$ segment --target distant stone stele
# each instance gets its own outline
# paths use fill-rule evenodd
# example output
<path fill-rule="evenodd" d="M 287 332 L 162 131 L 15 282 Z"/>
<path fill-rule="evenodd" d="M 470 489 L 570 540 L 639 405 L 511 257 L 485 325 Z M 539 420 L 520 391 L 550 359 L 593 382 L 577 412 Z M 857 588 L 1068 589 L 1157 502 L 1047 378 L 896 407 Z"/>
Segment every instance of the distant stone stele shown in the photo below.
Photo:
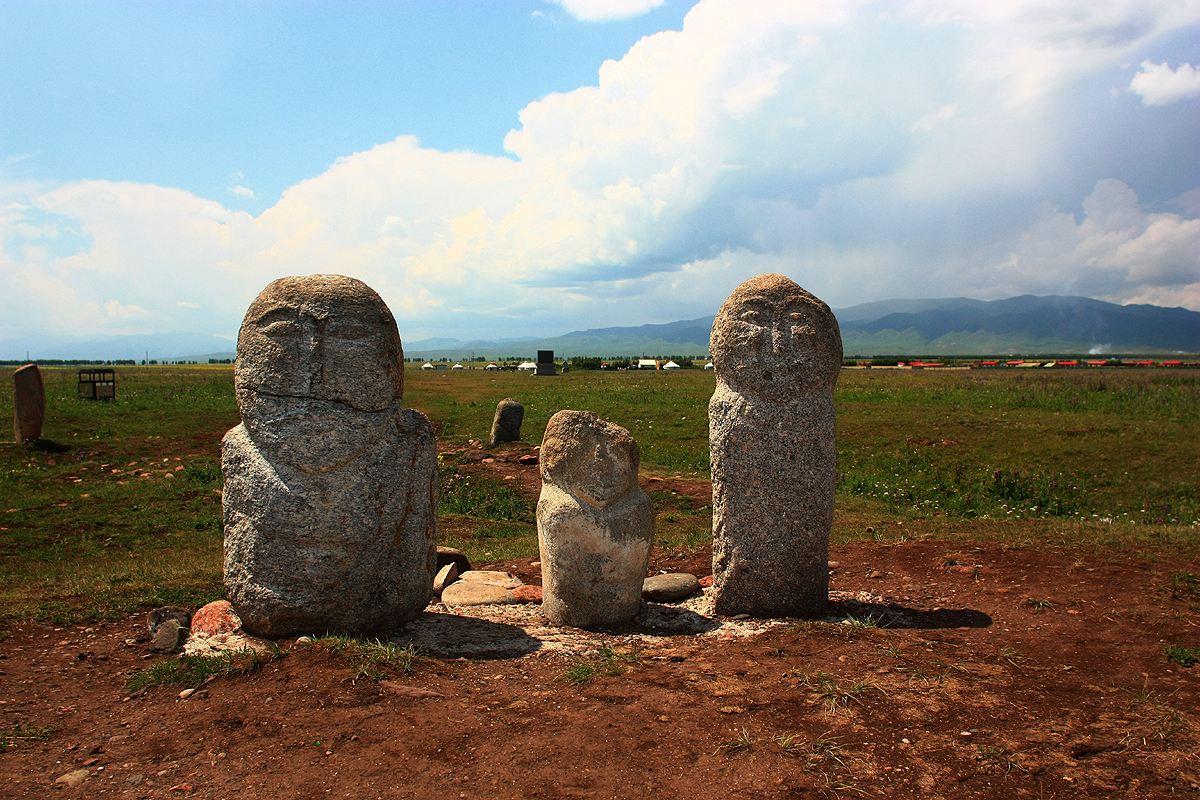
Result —
<path fill-rule="evenodd" d="M 722 614 L 812 617 L 823 613 L 828 601 L 828 540 L 833 517 L 836 468 L 833 392 L 842 360 L 840 330 L 829 307 L 785 276 L 771 274 L 754 277 L 736 288 L 718 312 L 712 329 L 710 347 L 718 384 L 709 405 L 713 501 L 713 561 L 715 612 Z"/>
<path fill-rule="evenodd" d="M 535 375 L 540 376 L 552 376 L 557 374 L 553 350 L 539 350 L 537 353 L 537 360 L 535 366 Z"/>
<path fill-rule="evenodd" d="M 336 274 L 281 278 L 267 286 L 248 309 L 239 334 L 234 386 L 243 423 L 227 433 L 223 441 L 225 550 L 224 579 L 229 598 L 248 632 L 269 638 L 314 633 L 374 634 L 396 629 L 420 613 L 430 598 L 435 561 L 436 451 L 433 429 L 423 414 L 402 407 L 402 348 L 395 320 L 381 298 L 363 282 Z"/>
<path fill-rule="evenodd" d="M 46 408 L 44 387 L 40 371 L 36 364 L 31 363 L 20 367 L 13 372 L 14 392 L 14 441 L 19 444 L 36 440 L 41 438 L 45 417 Z"/>
<path fill-rule="evenodd" d="M 524 410 L 522 404 L 512 398 L 505 398 L 498 403 L 495 412 L 489 439 L 490 446 L 494 446 L 498 443 L 520 441 Z"/>
<path fill-rule="evenodd" d="M 582 628 L 612 627 L 629 623 L 638 613 L 653 534 L 653 516 L 650 501 L 638 484 L 639 455 L 637 445 L 627 430 L 585 411 L 559 411 L 549 420 L 539 455 L 543 486 L 536 510 L 543 586 L 543 612 L 551 623 Z"/>

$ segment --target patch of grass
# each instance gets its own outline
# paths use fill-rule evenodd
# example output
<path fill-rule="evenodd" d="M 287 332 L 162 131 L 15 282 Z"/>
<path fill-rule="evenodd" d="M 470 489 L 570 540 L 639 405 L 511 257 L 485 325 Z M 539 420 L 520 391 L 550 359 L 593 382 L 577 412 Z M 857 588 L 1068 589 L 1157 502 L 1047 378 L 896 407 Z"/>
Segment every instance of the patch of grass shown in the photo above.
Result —
<path fill-rule="evenodd" d="M 782 734 L 774 739 L 783 754 L 795 757 L 805 757 L 808 767 L 817 767 L 830 762 L 842 767 L 846 766 L 842 755 L 845 749 L 831 732 L 826 732 L 809 742 L 804 739 L 800 734 Z"/>
<path fill-rule="evenodd" d="M 1120 740 L 1121 748 L 1139 750 L 1154 747 L 1169 749 L 1177 745 L 1179 736 L 1190 731 L 1195 726 L 1189 719 L 1169 704 L 1165 698 L 1155 691 L 1145 686 L 1130 692 L 1130 710 L 1135 714 L 1135 718 L 1129 729 Z"/>
<path fill-rule="evenodd" d="M 1006 663 L 1015 668 L 1019 668 L 1023 666 L 1027 660 L 1026 658 L 1013 648 L 1008 646 L 1002 646 L 997 652 L 997 659 Z"/>
<path fill-rule="evenodd" d="M 18 742 L 27 741 L 42 741 L 52 736 L 56 729 L 52 726 L 39 726 L 17 721 L 8 728 L 0 731 L 0 753 L 5 752 L 15 746 Z"/>
<path fill-rule="evenodd" d="M 339 657 L 349 665 L 354 673 L 353 681 L 362 678 L 379 680 L 398 675 L 408 675 L 414 673 L 421 658 L 413 646 L 378 640 L 369 640 L 332 635 L 314 638 L 311 646 L 325 650 Z"/>
<path fill-rule="evenodd" d="M 864 630 L 871 630 L 883 627 L 882 623 L 882 617 L 872 614 L 868 614 L 861 617 L 850 615 L 840 622 L 841 624 L 851 630 L 859 631 Z"/>
<path fill-rule="evenodd" d="M 1189 572 L 1180 572 L 1172 575 L 1168 587 L 1172 598 L 1195 602 L 1200 601 L 1200 576 Z"/>
<path fill-rule="evenodd" d="M 640 658 L 637 653 L 623 652 L 618 652 L 608 645 L 604 645 L 597 650 L 597 655 L 593 659 L 575 661 L 567 669 L 566 676 L 569 682 L 575 685 L 584 685 L 600 675 L 616 676 L 624 673 L 626 665 L 639 662 Z"/>
<path fill-rule="evenodd" d="M 131 694 L 144 690 L 156 688 L 198 688 L 205 683 L 222 676 L 247 674 L 257 671 L 268 658 L 250 649 L 213 656 L 182 655 L 178 658 L 160 662 L 133 674 L 126 683 L 126 692 Z"/>
<path fill-rule="evenodd" d="M 820 797 L 840 800 L 848 794 L 860 797 L 867 795 L 866 791 L 856 786 L 843 778 L 834 775 L 827 771 L 819 771 L 822 779 L 822 783 L 817 790 Z"/>
<path fill-rule="evenodd" d="M 978 744 L 976 760 L 987 766 L 1001 770 L 1005 776 L 1011 773 L 1014 769 L 1021 772 L 1028 771 L 1016 761 L 1012 752 L 1001 746 Z"/>
<path fill-rule="evenodd" d="M 194 483 L 203 488 L 212 489 L 219 488 L 223 483 L 223 479 L 220 462 L 211 460 L 194 461 L 186 465 L 182 473 L 183 478 Z"/>
<path fill-rule="evenodd" d="M 486 475 L 468 475 L 452 464 L 442 464 L 439 470 L 439 513 L 450 513 L 490 520 L 534 522 L 534 507 L 511 487 Z"/>
<path fill-rule="evenodd" d="M 750 752 L 754 746 L 754 742 L 752 736 L 746 728 L 742 727 L 734 738 L 719 745 L 716 752 L 720 753 L 722 752 L 730 754 Z"/>
<path fill-rule="evenodd" d="M 1029 597 L 1023 603 L 1035 613 L 1041 613 L 1053 608 L 1053 603 L 1046 599 Z"/>
<path fill-rule="evenodd" d="M 847 708 L 853 704 L 861 704 L 863 696 L 870 691 L 881 691 L 873 684 L 866 680 L 854 680 L 840 683 L 834 676 L 822 672 L 802 677 L 801 684 L 816 695 L 823 702 L 830 713 L 835 713 L 838 709 Z"/>
<path fill-rule="evenodd" d="M 1200 662 L 1200 647 L 1191 647 L 1180 645 L 1169 645 L 1164 650 L 1164 655 L 1167 661 L 1177 664 L 1186 668 L 1190 668 Z"/>

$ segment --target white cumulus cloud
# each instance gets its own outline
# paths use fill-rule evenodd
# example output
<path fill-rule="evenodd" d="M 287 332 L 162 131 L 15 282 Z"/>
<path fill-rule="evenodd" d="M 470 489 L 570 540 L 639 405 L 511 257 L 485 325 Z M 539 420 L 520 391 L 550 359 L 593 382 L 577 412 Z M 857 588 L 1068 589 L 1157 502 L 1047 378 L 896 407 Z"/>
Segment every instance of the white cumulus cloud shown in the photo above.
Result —
<path fill-rule="evenodd" d="M 1142 98 L 1142 102 L 1148 106 L 1162 106 L 1200 95 L 1200 71 L 1188 63 L 1181 64 L 1177 69 L 1172 70 L 1168 63 L 1155 64 L 1149 61 L 1143 61 L 1139 72 L 1133 77 L 1129 89 Z"/>
<path fill-rule="evenodd" d="M 596 22 L 619 20 L 640 16 L 662 5 L 665 0 L 550 0 L 562 7 L 571 16 L 583 21 Z"/>

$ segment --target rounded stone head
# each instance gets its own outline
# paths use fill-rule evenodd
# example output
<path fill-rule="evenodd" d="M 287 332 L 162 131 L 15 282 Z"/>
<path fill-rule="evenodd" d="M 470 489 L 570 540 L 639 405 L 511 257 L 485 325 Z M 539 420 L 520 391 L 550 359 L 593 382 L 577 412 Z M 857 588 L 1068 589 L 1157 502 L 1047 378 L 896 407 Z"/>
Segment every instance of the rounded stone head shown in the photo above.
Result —
<path fill-rule="evenodd" d="M 283 277 L 269 284 L 250 305 L 238 334 L 235 384 L 239 397 L 248 392 L 281 397 L 335 401 L 361 411 L 380 411 L 401 398 L 403 386 L 403 351 L 395 319 L 379 295 L 363 282 L 339 274 Z"/>
<path fill-rule="evenodd" d="M 721 307 L 714 321 L 710 342 L 711 356 L 718 378 L 740 393 L 785 400 L 799 393 L 832 392 L 842 363 L 842 345 L 838 323 L 826 304 L 784 275 L 764 274 L 748 280 L 736 288 Z"/>
<path fill-rule="evenodd" d="M 637 444 L 627 430 L 585 411 L 564 410 L 556 413 L 548 422 L 539 458 L 542 480 L 562 488 L 593 507 L 601 508 L 624 496 L 637 486 L 639 455 Z"/>

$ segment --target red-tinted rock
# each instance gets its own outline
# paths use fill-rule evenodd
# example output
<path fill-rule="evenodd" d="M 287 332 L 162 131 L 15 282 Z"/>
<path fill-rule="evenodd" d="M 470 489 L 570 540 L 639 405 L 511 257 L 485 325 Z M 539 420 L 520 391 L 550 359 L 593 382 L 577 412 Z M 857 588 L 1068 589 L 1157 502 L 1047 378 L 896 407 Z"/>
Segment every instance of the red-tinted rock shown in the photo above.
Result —
<path fill-rule="evenodd" d="M 705 588 L 713 586 L 714 577 L 713 575 L 709 575 L 700 578 L 698 582 L 700 586 Z"/>
<path fill-rule="evenodd" d="M 519 603 L 541 603 L 543 599 L 543 591 L 541 586 L 535 585 L 523 585 L 512 590 L 512 595 L 515 601 Z"/>
<path fill-rule="evenodd" d="M 191 629 L 193 633 L 215 634 L 236 632 L 241 629 L 242 623 L 229 602 L 224 600 L 219 600 L 208 604 L 199 609 L 193 616 L 191 622 Z"/>
<path fill-rule="evenodd" d="M 537 454 L 530 453 L 521 455 L 517 460 L 521 465 L 535 465 L 539 463 L 539 457 Z"/>

